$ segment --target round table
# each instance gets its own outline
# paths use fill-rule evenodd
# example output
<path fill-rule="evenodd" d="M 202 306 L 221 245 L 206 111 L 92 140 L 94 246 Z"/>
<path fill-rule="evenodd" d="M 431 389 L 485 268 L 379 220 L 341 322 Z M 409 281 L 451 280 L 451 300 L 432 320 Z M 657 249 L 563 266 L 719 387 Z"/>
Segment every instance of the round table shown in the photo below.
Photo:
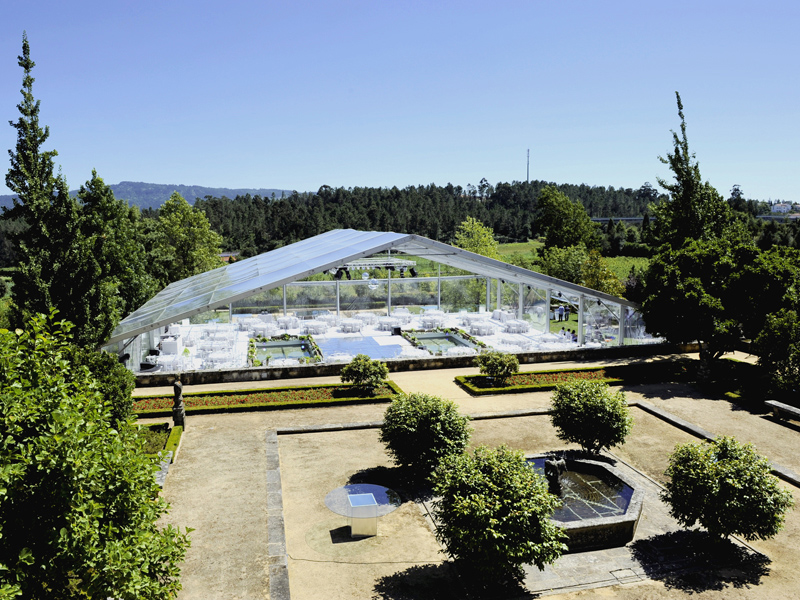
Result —
<path fill-rule="evenodd" d="M 327 494 L 324 500 L 325 506 L 335 513 L 342 516 L 350 517 L 352 513 L 348 497 L 352 495 L 363 494 L 372 494 L 377 502 L 377 517 L 384 516 L 392 512 L 402 504 L 400 497 L 395 491 L 385 487 L 373 484 L 353 484 L 340 487 L 333 490 Z"/>

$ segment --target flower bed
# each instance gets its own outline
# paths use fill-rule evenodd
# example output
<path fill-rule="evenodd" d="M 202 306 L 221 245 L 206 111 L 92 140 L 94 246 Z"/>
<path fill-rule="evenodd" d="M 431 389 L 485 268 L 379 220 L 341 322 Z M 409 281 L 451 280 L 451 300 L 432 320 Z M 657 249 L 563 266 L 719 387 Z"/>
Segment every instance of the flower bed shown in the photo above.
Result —
<path fill-rule="evenodd" d="M 646 382 L 685 381 L 691 378 L 690 373 L 694 361 L 687 359 L 678 359 L 668 361 L 635 363 L 631 364 L 610 366 L 603 368 L 585 368 L 519 373 L 510 377 L 505 386 L 498 386 L 492 378 L 484 375 L 460 376 L 455 378 L 456 382 L 471 394 L 475 396 L 550 390 L 559 384 L 572 378 L 599 380 L 611 384 L 634 384 Z"/>
<path fill-rule="evenodd" d="M 387 402 L 396 394 L 403 392 L 393 381 L 386 381 L 382 387 L 377 389 L 375 395 L 353 385 L 339 384 L 262 389 L 240 391 L 223 394 L 216 392 L 183 395 L 186 412 L 197 414 L 220 412 L 248 411 L 306 407 L 332 403 L 356 403 Z M 173 403 L 173 396 L 154 396 L 133 398 L 133 413 L 140 417 L 157 417 L 171 414 Z"/>
<path fill-rule="evenodd" d="M 599 380 L 608 383 L 618 383 L 623 381 L 616 377 L 611 377 L 606 369 L 593 368 L 553 371 L 547 371 L 518 373 L 511 376 L 507 379 L 506 385 L 498 385 L 494 378 L 485 375 L 459 376 L 455 378 L 456 382 L 471 394 L 476 396 L 539 391 L 554 389 L 558 384 L 574 379 Z"/>

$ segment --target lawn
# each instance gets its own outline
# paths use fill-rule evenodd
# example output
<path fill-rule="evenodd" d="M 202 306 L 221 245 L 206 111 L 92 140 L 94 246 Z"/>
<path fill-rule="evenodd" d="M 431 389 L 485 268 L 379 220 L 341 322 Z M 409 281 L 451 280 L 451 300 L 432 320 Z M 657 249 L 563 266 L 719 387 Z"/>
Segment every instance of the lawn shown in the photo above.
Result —
<path fill-rule="evenodd" d="M 544 247 L 544 243 L 536 240 L 530 240 L 526 242 L 515 243 L 499 244 L 498 251 L 502 259 L 503 258 L 515 254 L 530 254 L 535 249 L 540 249 Z"/>
<path fill-rule="evenodd" d="M 605 259 L 609 268 L 623 283 L 628 276 L 632 267 L 643 270 L 649 267 L 650 259 L 646 257 L 637 257 L 620 256 L 616 257 L 606 257 Z"/>

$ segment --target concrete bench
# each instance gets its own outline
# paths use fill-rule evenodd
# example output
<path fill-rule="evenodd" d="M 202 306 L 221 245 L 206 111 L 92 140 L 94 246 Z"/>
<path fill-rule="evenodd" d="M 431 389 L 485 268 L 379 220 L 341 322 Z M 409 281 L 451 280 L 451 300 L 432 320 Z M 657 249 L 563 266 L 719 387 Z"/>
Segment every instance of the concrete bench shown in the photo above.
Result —
<path fill-rule="evenodd" d="M 800 409 L 787 404 L 772 400 L 765 401 L 765 405 L 771 409 L 775 418 L 791 418 L 796 420 L 800 420 Z"/>

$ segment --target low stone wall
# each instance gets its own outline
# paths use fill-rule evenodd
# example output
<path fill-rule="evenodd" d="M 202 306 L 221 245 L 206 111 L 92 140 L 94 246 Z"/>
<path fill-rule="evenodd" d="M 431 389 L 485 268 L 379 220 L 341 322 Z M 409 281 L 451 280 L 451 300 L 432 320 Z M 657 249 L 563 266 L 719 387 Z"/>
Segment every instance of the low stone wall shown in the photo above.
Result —
<path fill-rule="evenodd" d="M 191 385 L 236 382 L 251 382 L 269 380 L 331 376 L 338 376 L 345 364 L 312 364 L 293 367 L 251 367 L 227 370 L 188 371 L 179 373 L 162 371 L 136 375 L 136 387 L 159 387 L 172 385 L 177 378 L 185 385 Z M 633 358 L 698 351 L 697 344 L 680 345 L 658 344 L 573 350 L 553 352 L 527 352 L 516 354 L 521 364 Z M 390 372 L 474 367 L 474 356 L 432 356 L 424 358 L 396 359 L 387 361 Z"/>

